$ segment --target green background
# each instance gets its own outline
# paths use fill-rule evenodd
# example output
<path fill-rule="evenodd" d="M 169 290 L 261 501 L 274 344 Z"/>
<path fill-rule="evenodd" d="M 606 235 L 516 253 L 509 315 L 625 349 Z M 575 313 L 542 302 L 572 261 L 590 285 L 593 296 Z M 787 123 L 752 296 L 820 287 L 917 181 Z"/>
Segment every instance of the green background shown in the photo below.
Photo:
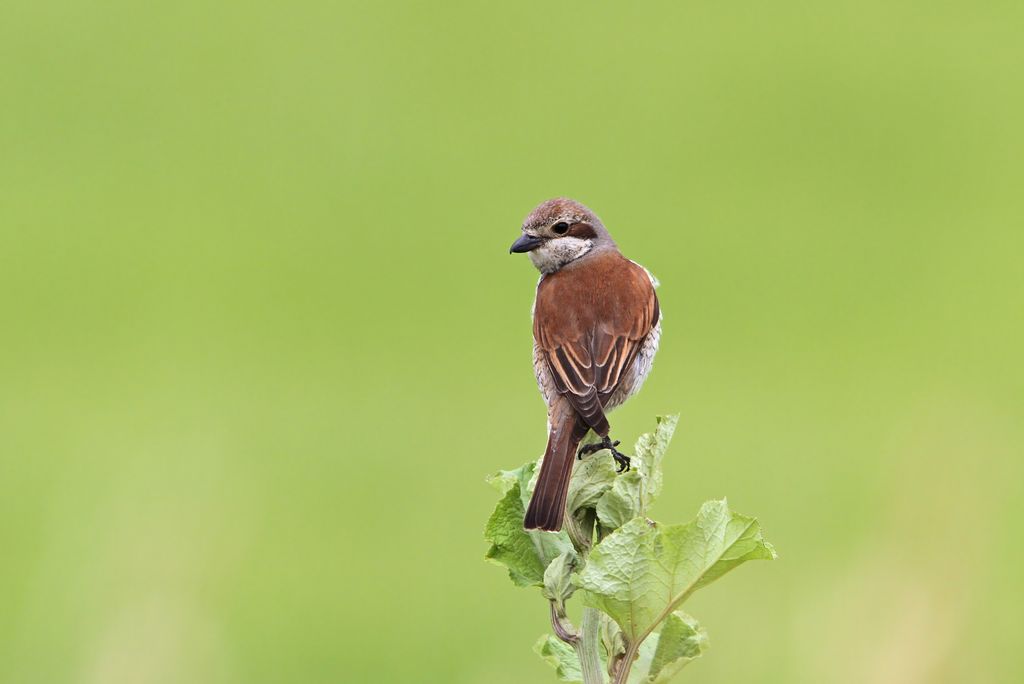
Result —
<path fill-rule="evenodd" d="M 514 684 L 555 679 L 529 648 L 548 623 L 540 592 L 513 588 L 500 568 L 483 562 L 482 527 L 496 499 L 483 477 L 537 456 L 544 446 L 544 408 L 532 379 L 529 311 L 537 275 L 526 258 L 506 253 L 526 212 L 546 197 L 569 194 L 594 208 L 628 254 L 658 275 L 665 323 L 662 347 L 646 390 L 612 418 L 616 437 L 630 445 L 658 413 L 682 413 L 656 518 L 687 521 L 705 499 L 727 495 L 733 508 L 759 517 L 781 560 L 744 567 L 687 604 L 710 632 L 712 647 L 679 681 L 822 683 L 1012 682 L 1024 678 L 1021 617 L 1024 421 L 1024 171 L 1023 4 L 1007 2 L 544 3 L 136 3 L 6 3 L 0 23 L 0 674 L 2 682 L 436 682 Z"/>

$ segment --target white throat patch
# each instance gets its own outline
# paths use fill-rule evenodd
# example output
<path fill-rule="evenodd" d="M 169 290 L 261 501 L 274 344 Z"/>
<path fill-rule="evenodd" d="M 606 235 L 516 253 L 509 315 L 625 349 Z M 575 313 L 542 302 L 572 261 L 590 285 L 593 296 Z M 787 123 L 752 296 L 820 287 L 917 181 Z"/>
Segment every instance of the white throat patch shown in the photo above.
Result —
<path fill-rule="evenodd" d="M 529 252 L 529 256 L 532 262 L 541 273 L 548 274 L 553 273 L 572 261 L 588 253 L 593 247 L 593 240 L 568 236 L 550 239 L 539 247 Z"/>

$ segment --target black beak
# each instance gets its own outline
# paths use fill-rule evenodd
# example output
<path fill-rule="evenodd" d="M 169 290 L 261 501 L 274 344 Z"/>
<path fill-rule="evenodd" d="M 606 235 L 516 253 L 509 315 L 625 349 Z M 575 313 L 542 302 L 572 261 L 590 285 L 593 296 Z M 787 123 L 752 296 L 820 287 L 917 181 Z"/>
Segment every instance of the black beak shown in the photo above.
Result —
<path fill-rule="evenodd" d="M 541 238 L 525 234 L 523 234 L 514 242 L 510 248 L 509 253 L 524 253 L 529 252 L 538 247 L 544 240 Z"/>

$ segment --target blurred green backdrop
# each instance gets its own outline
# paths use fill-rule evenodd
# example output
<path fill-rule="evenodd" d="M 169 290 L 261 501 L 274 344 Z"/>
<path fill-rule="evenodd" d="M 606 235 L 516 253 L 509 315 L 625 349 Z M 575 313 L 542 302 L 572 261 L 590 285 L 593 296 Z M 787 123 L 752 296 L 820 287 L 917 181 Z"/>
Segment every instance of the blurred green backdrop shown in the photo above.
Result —
<path fill-rule="evenodd" d="M 660 3 L 385 3 L 15 2 L 2 8 L 0 40 L 0 677 L 3 682 L 440 682 L 506 684 L 555 680 L 529 648 L 548 623 L 539 593 L 513 588 L 500 568 L 483 563 L 482 527 L 496 498 L 482 478 L 541 453 L 545 411 L 531 376 L 529 315 L 536 275 L 526 259 L 506 254 L 524 215 L 540 200 L 565 193 L 593 206 L 626 252 L 659 276 L 666 331 L 653 376 L 640 396 L 613 416 L 617 436 L 630 444 L 661 413 L 682 413 L 657 517 L 687 521 L 704 499 L 728 495 L 735 509 L 759 516 L 781 561 L 743 568 L 687 605 L 709 629 L 713 648 L 680 682 L 1021 682 L 1024 395 L 1024 192 L 1023 4 L 1006 2 Z"/>

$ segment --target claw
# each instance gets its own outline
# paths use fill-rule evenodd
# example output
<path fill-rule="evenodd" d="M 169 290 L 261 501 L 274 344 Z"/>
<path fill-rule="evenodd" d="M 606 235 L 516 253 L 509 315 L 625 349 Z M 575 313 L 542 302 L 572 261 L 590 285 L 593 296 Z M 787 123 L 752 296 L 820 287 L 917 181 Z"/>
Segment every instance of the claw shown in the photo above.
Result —
<path fill-rule="evenodd" d="M 613 448 L 609 449 L 617 465 L 617 472 L 622 473 L 630 470 L 631 462 L 630 458 Z"/>
<path fill-rule="evenodd" d="M 594 443 L 582 446 L 577 453 L 577 459 L 581 459 L 585 456 L 606 449 L 610 451 L 617 465 L 617 472 L 622 473 L 630 470 L 630 458 L 615 449 L 620 444 L 620 440 L 611 441 L 609 437 L 605 436 L 601 442 Z"/>

